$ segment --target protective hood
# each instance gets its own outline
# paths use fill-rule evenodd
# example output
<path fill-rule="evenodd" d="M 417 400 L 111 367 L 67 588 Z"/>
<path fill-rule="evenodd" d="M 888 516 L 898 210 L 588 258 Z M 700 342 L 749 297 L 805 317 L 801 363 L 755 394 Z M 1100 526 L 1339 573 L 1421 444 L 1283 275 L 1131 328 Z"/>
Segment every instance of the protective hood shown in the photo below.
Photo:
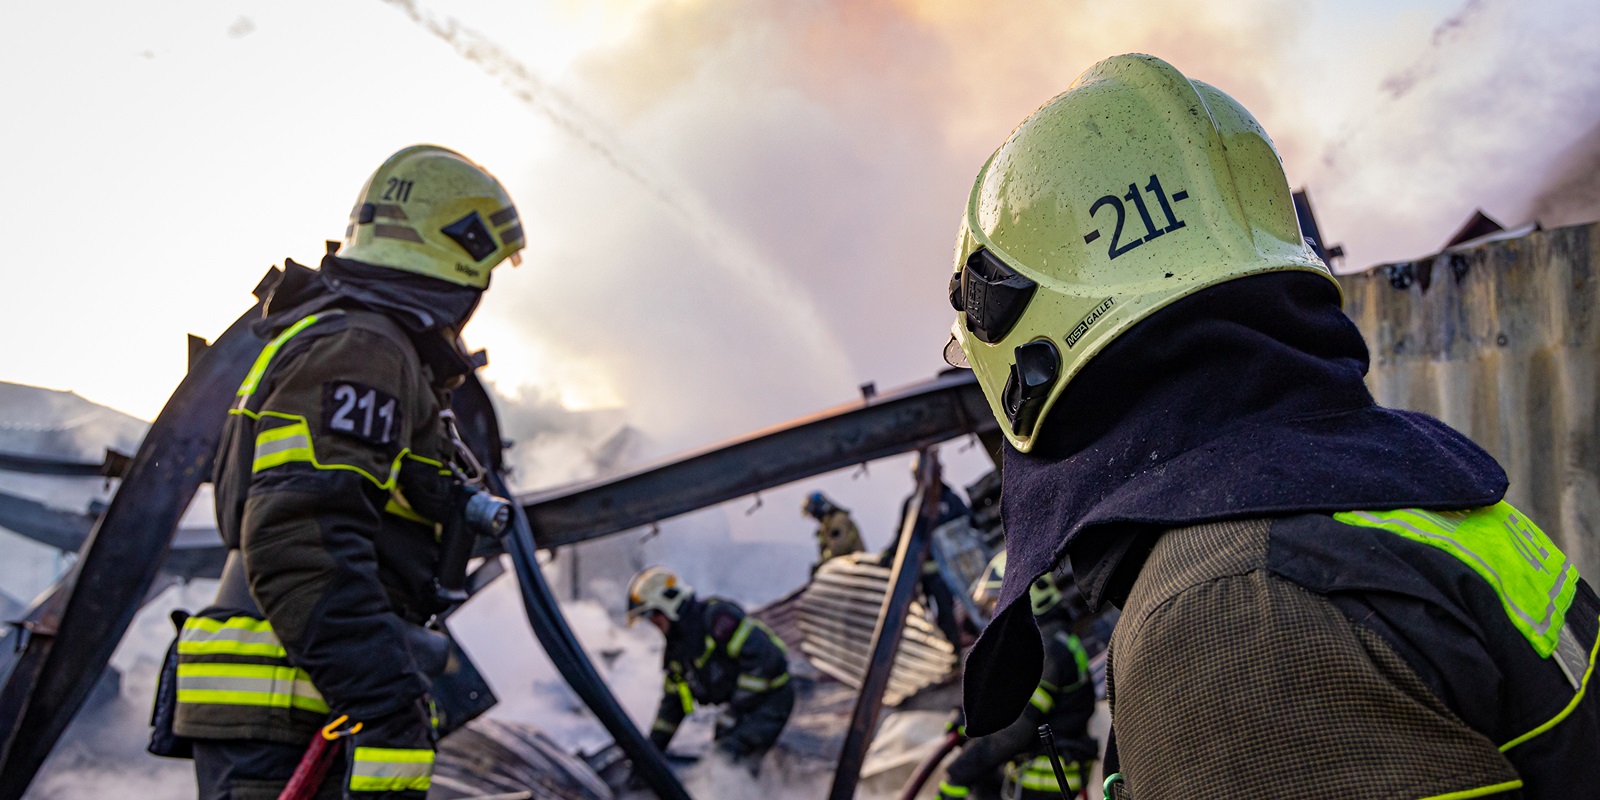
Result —
<path fill-rule="evenodd" d="M 483 290 L 449 283 L 425 276 L 330 255 L 324 256 L 320 272 L 323 283 L 333 293 L 356 300 L 373 309 L 387 312 L 412 332 L 433 331 L 448 328 L 458 330 L 471 316 L 481 297 Z"/>
<path fill-rule="evenodd" d="M 420 358 L 433 369 L 435 385 L 449 387 L 475 368 L 472 357 L 464 351 L 454 333 L 472 316 L 482 291 L 330 255 L 325 256 L 318 271 L 287 258 L 277 282 L 270 287 L 262 319 L 253 324 L 253 333 L 266 340 L 303 317 L 331 307 L 361 306 L 386 315 L 400 323 L 410 336 Z"/>
<path fill-rule="evenodd" d="M 1339 308 L 1338 291 L 1326 278 L 1300 273 L 1276 273 L 1232 280 L 1179 300 L 1125 333 L 1092 360 L 1066 390 L 1030 454 L 1005 447 L 1002 497 L 1008 564 L 995 617 L 966 658 L 964 698 L 970 735 L 994 733 L 1019 716 L 1039 678 L 1043 647 L 1026 596 L 1030 582 L 1070 554 L 1078 585 L 1092 609 L 1126 594 L 1156 537 L 1166 529 L 1216 521 L 1356 509 L 1464 508 L 1495 504 L 1504 494 L 1508 478 L 1492 457 L 1465 437 L 1430 416 L 1376 406 L 1364 384 L 1369 354 L 1358 330 Z"/>

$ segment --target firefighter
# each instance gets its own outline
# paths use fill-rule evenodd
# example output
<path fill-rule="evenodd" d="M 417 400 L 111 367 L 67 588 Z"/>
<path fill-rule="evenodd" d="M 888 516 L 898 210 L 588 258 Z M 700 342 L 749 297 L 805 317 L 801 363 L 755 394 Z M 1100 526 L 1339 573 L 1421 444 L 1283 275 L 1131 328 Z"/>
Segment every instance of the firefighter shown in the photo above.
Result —
<path fill-rule="evenodd" d="M 1117 796 L 1154 800 L 1213 796 L 1374 798 L 1567 797 L 1593 782 L 1600 745 L 1600 693 L 1584 691 L 1594 659 L 1600 603 L 1573 563 L 1532 520 L 1505 501 L 1506 474 L 1488 453 L 1437 419 L 1376 406 L 1363 381 L 1370 357 L 1358 329 L 1340 310 L 1341 289 L 1301 236 L 1279 156 L 1258 122 L 1233 98 L 1151 56 L 1127 55 L 1101 61 L 1017 127 L 977 174 L 959 232 L 949 299 L 958 312 L 946 358 L 972 368 L 1005 437 L 1002 504 L 1009 562 L 997 614 L 965 661 L 965 705 L 969 734 L 990 734 L 1017 719 L 1038 684 L 1042 647 L 1024 598 L 1032 581 L 1066 561 L 1092 610 L 1109 603 L 1122 609 L 1109 651 L 1107 686 L 1115 726 L 1105 764 Z"/>
<path fill-rule="evenodd" d="M 1029 588 L 1030 605 L 1044 642 L 1043 672 L 1021 716 L 999 732 L 966 741 L 961 753 L 946 769 L 946 778 L 939 786 L 939 800 L 953 800 L 974 796 L 974 789 L 1002 784 L 1014 790 L 1002 794 L 1021 800 L 1059 800 L 1063 787 L 1070 794 L 1080 791 L 1097 755 L 1097 742 L 1086 728 L 1095 710 L 1096 697 L 1087 652 L 1073 631 L 1076 618 L 1055 575 L 1048 573 L 1034 580 Z M 998 596 L 1007 558 L 1003 551 L 992 560 L 973 596 L 979 605 L 991 607 Z M 1061 787 L 1038 732 L 1040 725 L 1050 724 L 1062 761 L 1061 766 L 1068 785 Z"/>
<path fill-rule="evenodd" d="M 436 734 L 429 679 L 444 670 L 449 641 L 423 626 L 446 605 L 433 587 L 438 535 L 457 481 L 450 467 L 458 438 L 440 412 L 449 408 L 449 390 L 474 368 L 457 337 L 489 283 L 491 269 L 524 247 L 516 211 L 502 184 L 476 163 L 440 146 L 418 145 L 394 153 L 361 189 L 342 243 L 331 242 L 318 271 L 288 261 L 255 329 L 269 341 L 251 366 L 226 420 L 214 475 L 218 527 L 230 551 L 215 604 L 183 622 L 177 646 L 175 733 L 192 739 L 200 798 L 276 798 L 320 728 L 341 739 L 343 750 L 317 797 L 421 799 L 430 785 Z"/>
<path fill-rule="evenodd" d="M 803 514 L 817 521 L 816 537 L 819 550 L 819 559 L 812 572 L 824 562 L 839 556 L 863 551 L 864 547 L 857 527 L 847 510 L 835 504 L 820 491 L 812 491 L 806 498 L 802 507 Z"/>
<path fill-rule="evenodd" d="M 696 703 L 724 706 L 713 733 L 717 750 L 755 775 L 765 754 L 773 746 L 790 716 L 796 695 L 790 683 L 785 643 L 763 623 L 747 614 L 735 603 L 719 598 L 696 599 L 693 589 L 663 567 L 649 567 L 634 577 L 629 586 L 628 620 L 647 619 L 663 633 L 667 644 L 663 654 L 664 694 L 650 733 L 651 742 L 664 752 L 684 718 L 693 711 Z"/>

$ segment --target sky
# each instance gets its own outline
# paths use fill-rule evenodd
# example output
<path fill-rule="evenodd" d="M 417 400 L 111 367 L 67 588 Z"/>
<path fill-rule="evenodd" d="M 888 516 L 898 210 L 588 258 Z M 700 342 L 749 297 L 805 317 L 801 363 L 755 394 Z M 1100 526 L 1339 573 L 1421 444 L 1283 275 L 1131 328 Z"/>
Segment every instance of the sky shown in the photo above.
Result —
<path fill-rule="evenodd" d="M 448 145 L 482 163 L 506 183 L 521 210 L 530 245 L 521 268 L 502 267 L 465 338 L 491 355 L 486 375 L 550 458 L 528 471 L 533 483 L 577 477 L 571 455 L 624 422 L 638 431 L 647 457 L 698 447 L 850 400 L 868 380 L 884 389 L 933 376 L 952 313 L 943 297 L 956 224 L 974 173 L 1014 125 L 1101 57 L 1147 51 L 1239 98 L 1276 138 L 1292 186 L 1308 186 L 1328 239 L 1346 245 L 1345 270 L 1434 252 L 1476 206 L 1518 225 L 1600 122 L 1600 14 L 1588 0 L 1299 0 L 916 2 L 909 0 L 634 0 L 529 2 L 393 0 L 174 0 L 162 2 L 13 3 L 0 13 L 0 144 L 10 156 L 0 206 L 8 246 L 0 305 L 0 379 L 67 390 L 150 419 L 184 374 L 186 332 L 212 339 L 252 302 L 248 290 L 286 256 L 314 266 L 324 239 L 339 237 L 359 185 L 390 152 L 418 141 Z"/>

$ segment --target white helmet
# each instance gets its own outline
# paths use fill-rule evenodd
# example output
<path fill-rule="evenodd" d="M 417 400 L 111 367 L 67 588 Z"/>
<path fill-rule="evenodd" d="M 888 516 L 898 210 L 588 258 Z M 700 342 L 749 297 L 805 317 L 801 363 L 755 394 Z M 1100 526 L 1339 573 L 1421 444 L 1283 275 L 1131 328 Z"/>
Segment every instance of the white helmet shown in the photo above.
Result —
<path fill-rule="evenodd" d="M 644 569 L 630 581 L 627 617 L 630 622 L 657 610 L 674 622 L 679 621 L 679 610 L 686 599 L 694 595 L 693 587 L 681 582 L 675 574 L 663 567 L 655 566 Z"/>

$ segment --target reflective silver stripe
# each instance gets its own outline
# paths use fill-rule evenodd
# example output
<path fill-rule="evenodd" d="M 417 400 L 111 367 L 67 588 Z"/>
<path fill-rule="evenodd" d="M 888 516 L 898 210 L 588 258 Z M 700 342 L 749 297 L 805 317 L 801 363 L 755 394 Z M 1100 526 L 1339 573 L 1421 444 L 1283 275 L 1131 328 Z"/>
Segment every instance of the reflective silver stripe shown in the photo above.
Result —
<path fill-rule="evenodd" d="M 432 775 L 432 762 L 396 762 L 356 761 L 355 766 L 355 775 L 362 777 L 387 778 L 409 778 L 426 777 Z"/>
<path fill-rule="evenodd" d="M 1032 694 L 1029 702 L 1042 712 L 1046 713 L 1050 712 L 1054 705 L 1054 700 L 1046 690 L 1041 687 L 1035 689 Z"/>
<path fill-rule="evenodd" d="M 244 617 L 235 617 L 222 621 L 195 616 L 187 620 L 180 635 L 177 650 L 180 655 L 208 655 L 212 654 L 258 656 L 283 658 L 286 652 L 267 621 Z"/>
<path fill-rule="evenodd" d="M 1589 665 L 1589 656 L 1568 625 L 1563 625 L 1558 634 L 1555 660 L 1575 690 L 1581 688 L 1583 676 L 1587 673 Z"/>
<path fill-rule="evenodd" d="M 269 678 L 228 677 L 212 676 L 193 676 L 185 675 L 179 677 L 178 685 L 185 690 L 250 692 L 268 694 L 276 692 L 280 686 L 279 681 Z M 290 693 L 300 697 L 324 700 L 311 682 L 297 678 L 289 684 Z"/>
<path fill-rule="evenodd" d="M 411 790 L 424 791 L 429 788 L 433 771 L 434 753 L 431 749 L 416 749 L 357 747 L 353 755 L 352 769 L 348 782 L 348 788 L 352 791 L 400 791 Z"/>
<path fill-rule="evenodd" d="M 758 677 L 749 675 L 738 675 L 737 684 L 738 688 L 755 692 L 765 692 L 779 688 L 787 684 L 790 678 L 790 674 L 786 672 L 771 679 L 762 679 Z"/>
<path fill-rule="evenodd" d="M 298 449 L 311 449 L 311 441 L 305 434 L 295 434 L 280 439 L 269 441 L 262 441 L 258 438 L 255 450 L 255 459 L 261 459 L 281 452 Z"/>

